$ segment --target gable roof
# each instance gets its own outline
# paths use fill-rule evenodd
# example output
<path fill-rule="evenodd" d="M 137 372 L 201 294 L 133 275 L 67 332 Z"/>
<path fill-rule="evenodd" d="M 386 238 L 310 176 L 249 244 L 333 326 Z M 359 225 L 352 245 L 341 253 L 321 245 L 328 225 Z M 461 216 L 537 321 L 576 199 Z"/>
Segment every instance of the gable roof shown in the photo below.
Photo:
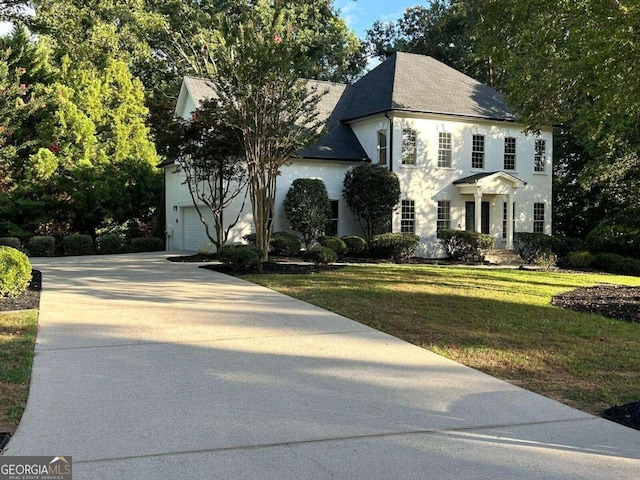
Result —
<path fill-rule="evenodd" d="M 519 178 L 506 172 L 502 171 L 496 171 L 492 172 L 487 172 L 479 173 L 456 180 L 452 183 L 455 185 L 471 185 L 481 183 L 482 181 L 491 177 L 496 178 L 507 181 L 513 184 L 526 185 L 526 182 Z"/>
<path fill-rule="evenodd" d="M 431 57 L 400 52 L 391 56 L 353 85 L 353 99 L 343 119 L 351 120 L 378 113 L 393 111 L 400 111 L 451 115 L 507 121 L 514 121 L 515 117 L 512 111 L 504 102 L 501 94 L 494 89 L 485 85 Z"/>

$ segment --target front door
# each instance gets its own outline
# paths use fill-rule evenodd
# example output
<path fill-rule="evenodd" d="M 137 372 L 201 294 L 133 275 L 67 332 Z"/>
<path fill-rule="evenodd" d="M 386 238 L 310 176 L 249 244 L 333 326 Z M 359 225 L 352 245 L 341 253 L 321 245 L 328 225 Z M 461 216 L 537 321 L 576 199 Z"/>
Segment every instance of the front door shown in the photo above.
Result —
<path fill-rule="evenodd" d="M 470 231 L 475 231 L 475 202 L 465 202 L 465 230 Z M 489 202 L 481 202 L 481 233 L 489 234 L 489 214 L 490 206 Z"/>

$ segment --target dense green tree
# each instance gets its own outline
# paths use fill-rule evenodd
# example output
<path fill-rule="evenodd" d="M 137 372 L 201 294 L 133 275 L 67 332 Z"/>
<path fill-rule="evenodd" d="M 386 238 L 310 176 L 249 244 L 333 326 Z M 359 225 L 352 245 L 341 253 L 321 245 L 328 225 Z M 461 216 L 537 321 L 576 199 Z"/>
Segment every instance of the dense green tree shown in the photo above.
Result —
<path fill-rule="evenodd" d="M 638 24 L 640 5 L 636 2 L 604 1 L 561 1 L 539 0 L 528 2 L 513 0 L 492 0 L 487 2 L 479 29 L 483 51 L 508 72 L 505 87 L 509 102 L 515 107 L 521 119 L 534 128 L 540 125 L 561 124 L 570 129 L 580 147 L 587 153 L 579 180 L 585 191 L 598 194 L 601 203 L 614 203 L 619 212 L 628 212 L 622 217 L 629 218 L 640 209 L 640 92 L 637 80 L 638 60 L 640 56 L 640 30 Z"/>
<path fill-rule="evenodd" d="M 293 181 L 292 185 L 286 195 L 283 205 L 287 217 L 293 230 L 301 233 L 306 247 L 310 246 L 311 242 L 324 232 L 331 219 L 331 204 L 325 184 L 321 179 L 300 178 Z"/>
<path fill-rule="evenodd" d="M 400 200 L 400 184 L 397 176 L 384 167 L 373 165 L 360 165 L 347 171 L 344 181 L 343 190 L 343 195 L 348 207 L 362 228 L 365 239 L 370 246 L 374 235 L 390 224 L 392 215 Z"/>
<path fill-rule="evenodd" d="M 227 243 L 230 232 L 240 219 L 247 196 L 247 179 L 243 138 L 240 132 L 221 123 L 218 113 L 219 106 L 217 101 L 210 100 L 197 109 L 190 121 L 180 121 L 179 138 L 180 143 L 177 173 L 182 173 L 194 206 L 203 225 L 207 236 L 219 251 Z M 225 212 L 237 197 L 242 202 L 234 217 L 225 222 Z M 213 231 L 206 218 L 205 210 L 210 212 L 214 220 Z"/>

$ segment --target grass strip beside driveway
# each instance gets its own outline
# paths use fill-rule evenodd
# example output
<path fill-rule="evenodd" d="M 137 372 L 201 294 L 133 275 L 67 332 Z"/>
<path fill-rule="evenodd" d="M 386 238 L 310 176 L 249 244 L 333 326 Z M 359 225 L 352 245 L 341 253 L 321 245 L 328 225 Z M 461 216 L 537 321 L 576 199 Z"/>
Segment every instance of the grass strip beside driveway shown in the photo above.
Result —
<path fill-rule="evenodd" d="M 607 407 L 640 400 L 637 381 L 640 362 L 640 324 L 605 318 L 598 315 L 575 312 L 550 305 L 552 295 L 582 287 L 605 283 L 640 286 L 640 278 L 612 275 L 405 265 L 353 265 L 343 269 L 308 275 L 259 275 L 243 276 L 248 280 L 327 309 L 492 375 L 590 413 L 599 414 Z"/>
<path fill-rule="evenodd" d="M 27 401 L 37 329 L 38 310 L 32 310 L 19 312 L 0 312 L 0 432 L 6 432 L 13 433 L 16 429 Z"/>

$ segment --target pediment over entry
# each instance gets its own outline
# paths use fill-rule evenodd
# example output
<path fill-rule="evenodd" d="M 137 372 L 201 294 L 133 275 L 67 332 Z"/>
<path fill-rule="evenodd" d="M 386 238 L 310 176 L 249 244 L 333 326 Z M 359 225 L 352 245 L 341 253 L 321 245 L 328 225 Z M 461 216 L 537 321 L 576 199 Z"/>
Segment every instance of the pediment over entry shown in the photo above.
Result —
<path fill-rule="evenodd" d="M 478 193 L 490 195 L 498 195 L 511 194 L 519 187 L 526 185 L 526 182 L 510 174 L 503 171 L 491 172 L 479 173 L 456 180 L 453 183 L 458 189 L 461 194 L 476 194 Z"/>

